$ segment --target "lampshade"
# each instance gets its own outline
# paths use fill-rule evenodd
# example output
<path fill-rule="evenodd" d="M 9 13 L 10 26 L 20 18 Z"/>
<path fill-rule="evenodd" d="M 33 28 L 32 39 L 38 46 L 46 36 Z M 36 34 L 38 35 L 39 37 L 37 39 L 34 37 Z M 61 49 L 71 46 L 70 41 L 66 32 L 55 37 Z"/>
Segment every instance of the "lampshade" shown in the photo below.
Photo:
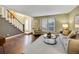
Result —
<path fill-rule="evenodd" d="M 65 28 L 63 29 L 68 28 L 68 24 L 62 24 L 62 27 Z"/>

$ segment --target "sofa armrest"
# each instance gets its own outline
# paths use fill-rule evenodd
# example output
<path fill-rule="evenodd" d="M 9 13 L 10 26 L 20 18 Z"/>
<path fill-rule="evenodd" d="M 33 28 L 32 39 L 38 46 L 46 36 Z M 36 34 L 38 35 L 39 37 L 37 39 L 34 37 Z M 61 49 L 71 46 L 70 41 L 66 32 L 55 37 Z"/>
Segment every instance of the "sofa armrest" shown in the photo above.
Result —
<path fill-rule="evenodd" d="M 77 39 L 70 39 L 68 46 L 68 53 L 72 54 L 76 54 L 79 53 L 79 40 Z"/>

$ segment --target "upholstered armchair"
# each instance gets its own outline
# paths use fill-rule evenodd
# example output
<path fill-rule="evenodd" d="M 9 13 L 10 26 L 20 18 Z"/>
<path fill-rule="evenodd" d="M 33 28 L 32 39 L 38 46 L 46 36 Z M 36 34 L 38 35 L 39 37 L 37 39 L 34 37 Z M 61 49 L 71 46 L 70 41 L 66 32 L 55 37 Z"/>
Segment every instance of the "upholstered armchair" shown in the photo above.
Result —
<path fill-rule="evenodd" d="M 67 29 L 62 29 L 64 30 L 60 31 L 60 33 L 66 36 L 68 36 L 71 32 L 71 30 Z"/>
<path fill-rule="evenodd" d="M 34 29 L 33 32 L 34 35 L 37 35 L 42 34 L 40 29 Z"/>

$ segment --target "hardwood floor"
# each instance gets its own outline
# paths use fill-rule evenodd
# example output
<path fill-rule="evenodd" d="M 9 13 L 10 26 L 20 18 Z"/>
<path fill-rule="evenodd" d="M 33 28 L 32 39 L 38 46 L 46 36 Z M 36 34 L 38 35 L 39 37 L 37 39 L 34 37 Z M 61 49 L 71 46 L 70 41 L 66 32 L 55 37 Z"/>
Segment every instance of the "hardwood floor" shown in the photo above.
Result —
<path fill-rule="evenodd" d="M 32 34 L 28 35 L 23 35 L 19 37 L 10 39 L 7 39 L 5 45 L 4 43 L 5 54 L 23 54 L 26 46 L 36 40 L 39 36 L 35 36 Z M 2 47 L 0 47 L 0 54 L 4 54 L 3 51 Z"/>

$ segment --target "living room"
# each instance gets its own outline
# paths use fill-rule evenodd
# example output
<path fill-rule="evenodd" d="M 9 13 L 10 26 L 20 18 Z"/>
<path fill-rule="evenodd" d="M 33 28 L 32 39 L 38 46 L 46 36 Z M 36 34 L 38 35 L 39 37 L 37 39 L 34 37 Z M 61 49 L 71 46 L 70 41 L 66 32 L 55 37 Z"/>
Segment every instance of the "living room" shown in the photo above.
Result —
<path fill-rule="evenodd" d="M 17 5 L 6 5 L 2 6 L 5 7 L 5 8 L 0 9 L 4 12 L 2 12 L 2 17 L 4 17 L 0 19 L 3 19 L 10 22 L 11 23 L 7 26 L 3 26 L 4 24 L 6 25 L 6 24 L 1 22 L 2 23 L 0 23 L 2 27 L 1 28 L 0 34 L 1 33 L 2 33 L 1 36 L 4 37 L 0 39 L 4 39 L 6 38 L 4 46 L 4 48 L 2 44 L 2 47 L 5 49 L 1 49 L 0 52 L 2 53 L 6 53 L 7 55 L 7 53 L 11 54 L 15 53 L 13 54 L 19 53 L 19 54 L 23 53 L 23 54 L 25 53 L 26 54 L 30 53 L 35 54 L 35 53 L 40 54 L 38 53 L 45 54 L 43 53 L 48 54 L 46 53 L 56 54 L 61 53 L 59 54 L 70 53 L 79 53 L 79 48 L 77 46 L 79 45 L 79 41 L 74 39 L 79 39 L 77 38 L 79 38 L 78 34 L 79 34 L 78 30 L 79 32 L 79 14 L 78 9 L 79 11 L 79 6 L 77 5 L 19 5 L 21 6 Z M 55 47 L 60 50 L 56 50 L 56 51 L 55 52 L 51 50 L 51 49 L 55 50 L 56 49 L 51 48 L 51 44 L 50 43 L 54 44 L 53 43 L 53 39 L 50 40 L 50 41 L 47 39 L 45 39 L 49 41 L 45 41 L 50 44 L 50 46 L 49 46 L 42 41 L 43 39 L 45 40 L 44 37 L 47 37 L 48 33 L 50 35 L 51 32 L 52 37 L 58 36 L 55 38 L 56 40 L 60 37 L 64 37 L 59 34 L 61 34 L 67 37 L 68 39 L 72 39 L 74 40 L 71 40 L 71 44 L 70 42 L 69 44 L 70 40 L 66 41 L 63 42 L 63 44 L 59 44 L 61 43 L 58 41 L 59 43 L 58 43 L 59 45 L 57 46 Z M 64 45 L 65 45 L 66 50 L 64 52 L 64 48 L 60 47 L 63 49 L 58 48 L 58 46 L 60 45 Z M 16 17 L 16 15 L 19 15 L 19 17 Z M 6 12 L 6 7 L 8 10 Z M 50 49 L 50 50 L 49 52 L 47 49 Z M 46 49 L 46 50 L 47 51 L 42 51 L 44 50 Z M 73 33 L 75 30 L 75 34 Z M 33 46 L 38 45 L 35 47 Z M 16 30 L 20 29 L 19 30 L 19 31 Z M 72 32 L 71 33 L 71 34 L 68 33 Z M 9 13 L 5 13 L 7 12 L 8 12 Z M 4 43 L 3 40 L 2 42 Z M 41 47 L 43 46 L 44 48 Z M 62 34 L 61 32 L 62 30 Z M 15 13 L 16 12 L 18 13 Z M 14 21 L 15 20 L 17 21 Z M 11 28 L 12 27 L 14 28 Z M 18 29 L 15 29 L 16 28 Z M 66 45 L 65 44 L 66 42 Z M 28 46 L 30 47 L 27 47 Z M 67 48 L 68 47 L 70 48 Z"/>

